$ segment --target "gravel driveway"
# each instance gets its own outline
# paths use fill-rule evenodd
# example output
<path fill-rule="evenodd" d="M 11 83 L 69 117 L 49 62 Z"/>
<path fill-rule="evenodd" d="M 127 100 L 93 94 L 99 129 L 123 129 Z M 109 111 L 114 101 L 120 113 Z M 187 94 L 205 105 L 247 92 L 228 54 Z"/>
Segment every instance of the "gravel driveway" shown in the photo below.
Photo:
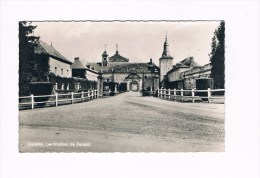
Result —
<path fill-rule="evenodd" d="M 196 152 L 200 151 L 207 152 L 218 152 L 224 151 L 224 104 L 192 103 L 183 103 L 164 100 L 153 97 L 141 97 L 140 93 L 134 92 L 128 92 L 111 97 L 98 99 L 83 103 L 31 110 L 19 111 L 19 125 L 20 129 L 19 148 L 20 152 Z"/>

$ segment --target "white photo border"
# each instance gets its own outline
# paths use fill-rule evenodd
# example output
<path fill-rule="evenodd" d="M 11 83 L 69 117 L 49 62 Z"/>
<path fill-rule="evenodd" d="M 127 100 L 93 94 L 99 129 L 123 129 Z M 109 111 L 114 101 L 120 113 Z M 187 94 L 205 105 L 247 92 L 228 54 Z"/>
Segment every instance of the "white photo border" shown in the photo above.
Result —
<path fill-rule="evenodd" d="M 1 159 L 0 177 L 24 177 L 28 178 L 43 177 L 104 177 L 108 178 L 123 177 L 150 177 L 207 178 L 231 177 L 242 178 L 246 177 L 259 178 L 259 143 L 260 139 L 259 124 L 259 37 L 259 1 L 158 1 L 95 1 L 1 1 L 0 27 L 1 39 L 0 77 L 1 129 L 0 159 Z M 35 154 L 19 153 L 18 142 L 18 94 L 18 22 L 23 20 L 152 20 L 225 20 L 226 30 L 226 51 L 225 55 L 226 79 L 225 142 L 225 152 L 221 153 L 50 153 Z M 249 88 L 253 92 L 247 91 Z"/>

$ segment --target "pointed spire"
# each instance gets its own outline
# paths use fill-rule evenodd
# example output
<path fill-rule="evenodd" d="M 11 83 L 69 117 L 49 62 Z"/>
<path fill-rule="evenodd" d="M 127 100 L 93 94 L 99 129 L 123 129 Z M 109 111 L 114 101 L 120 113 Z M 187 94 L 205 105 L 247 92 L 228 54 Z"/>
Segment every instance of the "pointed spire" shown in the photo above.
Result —
<path fill-rule="evenodd" d="M 167 30 L 166 33 L 164 45 L 162 56 L 166 57 L 164 56 L 170 56 L 169 51 L 169 46 L 167 40 Z"/>
<path fill-rule="evenodd" d="M 119 54 L 118 51 L 118 44 L 116 44 L 116 54 L 118 55 Z"/>

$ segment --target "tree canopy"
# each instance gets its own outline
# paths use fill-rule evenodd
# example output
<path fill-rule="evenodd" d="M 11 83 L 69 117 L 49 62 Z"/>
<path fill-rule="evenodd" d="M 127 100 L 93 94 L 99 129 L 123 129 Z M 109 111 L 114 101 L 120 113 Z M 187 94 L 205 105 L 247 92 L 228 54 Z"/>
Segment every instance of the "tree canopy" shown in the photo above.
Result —
<path fill-rule="evenodd" d="M 210 60 L 212 67 L 211 72 L 211 76 L 213 79 L 214 84 L 214 88 L 225 88 L 225 55 L 224 57 L 225 51 L 225 22 L 223 21 L 221 21 L 219 27 L 215 30 L 214 35 L 212 39 L 211 47 Z"/>
<path fill-rule="evenodd" d="M 19 24 L 19 96 L 23 95 L 27 95 L 30 93 L 29 86 L 30 82 L 32 81 L 35 76 L 36 70 L 35 68 L 36 64 L 34 52 L 34 48 L 39 39 L 39 37 L 34 37 L 33 32 L 36 27 L 36 26 L 31 25 L 31 22 L 24 21 L 20 21 Z"/>

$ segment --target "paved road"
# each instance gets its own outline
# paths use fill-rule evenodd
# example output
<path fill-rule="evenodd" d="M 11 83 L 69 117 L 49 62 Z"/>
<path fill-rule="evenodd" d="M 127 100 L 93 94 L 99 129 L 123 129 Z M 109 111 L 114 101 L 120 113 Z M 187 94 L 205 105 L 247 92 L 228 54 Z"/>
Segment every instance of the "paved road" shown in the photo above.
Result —
<path fill-rule="evenodd" d="M 183 103 L 163 100 L 153 97 L 141 97 L 139 92 L 128 92 L 111 97 L 102 98 L 83 103 L 31 110 L 19 111 L 20 131 L 20 152 L 173 152 L 224 151 L 224 104 L 192 103 Z"/>

